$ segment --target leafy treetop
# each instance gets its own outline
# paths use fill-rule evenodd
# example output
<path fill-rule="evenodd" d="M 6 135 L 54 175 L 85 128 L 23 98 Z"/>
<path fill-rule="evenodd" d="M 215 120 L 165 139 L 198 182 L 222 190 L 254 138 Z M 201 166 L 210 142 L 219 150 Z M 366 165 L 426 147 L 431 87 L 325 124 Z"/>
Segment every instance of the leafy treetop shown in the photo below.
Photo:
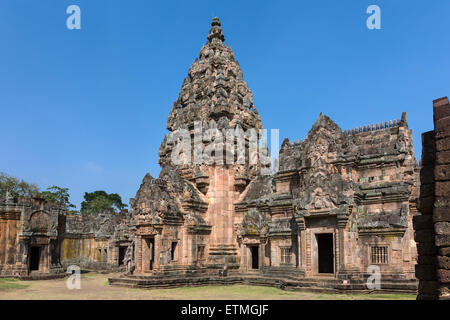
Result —
<path fill-rule="evenodd" d="M 119 194 L 113 193 L 109 194 L 104 191 L 96 191 L 92 192 L 85 192 L 84 199 L 85 199 L 81 204 L 81 214 L 85 215 L 96 214 L 100 212 L 106 211 L 111 209 L 117 212 L 127 207 L 127 205 L 123 203 L 121 198 Z"/>
<path fill-rule="evenodd" d="M 13 197 L 30 197 L 39 194 L 39 189 L 37 185 L 32 183 L 29 183 L 25 181 L 9 175 L 5 173 L 0 173 L 0 197 L 5 197 L 8 190 Z"/>

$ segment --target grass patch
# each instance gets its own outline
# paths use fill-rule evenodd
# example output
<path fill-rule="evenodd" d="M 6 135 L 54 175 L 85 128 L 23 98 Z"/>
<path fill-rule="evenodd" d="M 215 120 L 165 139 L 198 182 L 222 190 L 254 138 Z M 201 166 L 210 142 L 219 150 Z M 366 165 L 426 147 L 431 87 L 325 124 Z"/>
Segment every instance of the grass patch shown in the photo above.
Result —
<path fill-rule="evenodd" d="M 168 289 L 154 289 L 130 288 L 130 290 L 148 294 L 152 296 L 170 299 L 222 299 L 242 300 L 249 299 L 253 299 L 257 300 L 262 299 L 293 299 L 305 296 L 305 293 L 286 291 L 273 287 L 242 285 L 236 284 L 238 285 L 222 285 L 200 286 L 196 287 L 192 286 L 188 286 Z"/>
<path fill-rule="evenodd" d="M 327 300 L 415 300 L 417 295 L 409 294 L 357 294 L 344 294 L 322 293 L 317 293 L 294 291 L 287 291 L 272 287 L 241 285 L 214 286 L 206 286 L 192 287 L 188 286 L 168 289 L 157 289 L 129 288 L 130 291 L 145 293 L 160 297 L 165 297 L 173 299 L 184 299 L 189 296 L 192 299 L 226 298 L 233 299 L 266 299 L 269 297 L 272 299 L 304 299 Z"/>
<path fill-rule="evenodd" d="M 322 300 L 416 300 L 416 295 L 412 294 L 319 294 L 315 299 Z"/>
<path fill-rule="evenodd" d="M 24 289 L 28 287 L 30 286 L 19 282 L 19 280 L 12 278 L 1 278 L 0 281 L 0 291 L 14 289 Z"/>

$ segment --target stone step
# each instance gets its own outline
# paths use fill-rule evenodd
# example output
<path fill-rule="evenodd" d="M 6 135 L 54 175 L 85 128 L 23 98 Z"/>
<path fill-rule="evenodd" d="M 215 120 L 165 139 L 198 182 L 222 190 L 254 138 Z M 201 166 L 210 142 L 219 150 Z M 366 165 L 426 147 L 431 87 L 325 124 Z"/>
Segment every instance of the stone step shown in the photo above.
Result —
<path fill-rule="evenodd" d="M 295 279 L 295 280 L 277 277 L 270 277 L 244 274 L 242 275 L 233 275 L 226 277 L 220 277 L 213 275 L 204 275 L 200 277 L 164 277 L 128 276 L 116 278 L 109 278 L 109 284 L 116 285 L 147 288 L 171 288 L 181 286 L 227 285 L 236 284 L 242 284 L 268 286 L 289 290 L 305 290 L 325 292 L 374 292 L 417 293 L 417 282 L 413 281 L 385 282 L 381 282 L 381 290 L 372 290 L 368 289 L 365 281 L 351 281 L 347 284 L 343 284 L 341 279 Z"/>

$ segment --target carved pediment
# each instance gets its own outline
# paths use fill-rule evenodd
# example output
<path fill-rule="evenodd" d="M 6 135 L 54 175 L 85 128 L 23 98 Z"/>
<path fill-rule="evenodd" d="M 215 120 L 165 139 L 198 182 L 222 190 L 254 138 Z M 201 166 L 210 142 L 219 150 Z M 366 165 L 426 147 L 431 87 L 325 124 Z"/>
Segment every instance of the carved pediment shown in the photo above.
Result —
<path fill-rule="evenodd" d="M 340 174 L 329 172 L 322 168 L 318 168 L 306 173 L 302 175 L 301 179 L 302 183 L 299 188 L 293 191 L 293 195 L 295 199 L 294 204 L 295 211 L 304 210 L 312 211 L 315 210 L 323 210 L 327 209 L 331 210 L 335 209 L 344 204 L 353 204 L 353 182 L 343 180 Z"/>
<path fill-rule="evenodd" d="M 262 235 L 267 233 L 268 229 L 268 225 L 270 221 L 270 216 L 264 213 L 260 213 L 254 208 L 252 208 L 247 211 L 241 224 L 239 230 L 239 235 Z"/>
<path fill-rule="evenodd" d="M 34 233 L 45 233 L 52 232 L 56 230 L 56 226 L 54 225 L 53 220 L 47 212 L 43 211 L 39 211 L 32 213 L 32 214 L 29 221 L 29 231 L 33 232 Z"/>

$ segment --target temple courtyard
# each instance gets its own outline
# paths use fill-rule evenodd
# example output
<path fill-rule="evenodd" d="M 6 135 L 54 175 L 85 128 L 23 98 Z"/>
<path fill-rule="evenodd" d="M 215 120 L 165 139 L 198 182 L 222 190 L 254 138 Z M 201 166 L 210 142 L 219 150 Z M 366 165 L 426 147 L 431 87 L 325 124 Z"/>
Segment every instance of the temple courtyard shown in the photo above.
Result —
<path fill-rule="evenodd" d="M 408 294 L 333 294 L 302 292 L 285 291 L 277 288 L 242 285 L 219 286 L 185 287 L 170 289 L 151 289 L 125 288 L 108 285 L 108 278 L 115 274 L 103 274 L 92 272 L 84 272 L 81 276 L 81 288 L 69 290 L 66 285 L 67 279 L 22 281 L 11 278 L 0 278 L 0 300 L 30 300 L 34 299 L 53 300 L 168 300 L 173 299 L 180 300 L 184 299 L 230 300 L 262 299 L 267 300 L 392 300 L 415 300 L 416 296 Z"/>

